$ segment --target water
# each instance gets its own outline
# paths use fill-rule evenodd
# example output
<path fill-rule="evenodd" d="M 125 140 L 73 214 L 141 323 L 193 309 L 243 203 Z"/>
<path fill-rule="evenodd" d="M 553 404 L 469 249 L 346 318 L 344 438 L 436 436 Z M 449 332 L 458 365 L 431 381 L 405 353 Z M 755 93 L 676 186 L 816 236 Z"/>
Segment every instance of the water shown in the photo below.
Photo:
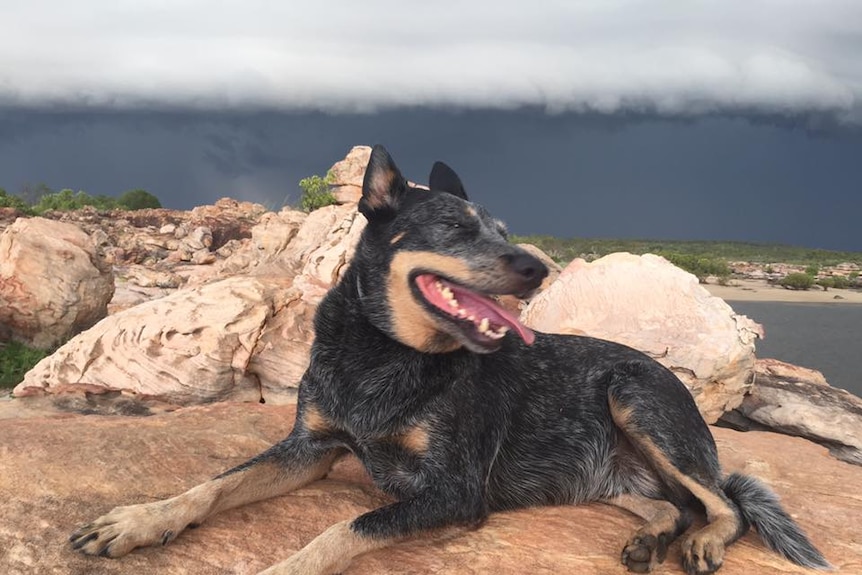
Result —
<path fill-rule="evenodd" d="M 738 313 L 746 315 L 764 326 L 767 338 L 758 341 L 756 355 L 760 358 L 773 358 L 797 365 L 816 369 L 822 372 L 831 386 L 845 389 L 862 397 L 862 305 L 844 304 L 822 304 L 728 301 L 732 308 Z"/>

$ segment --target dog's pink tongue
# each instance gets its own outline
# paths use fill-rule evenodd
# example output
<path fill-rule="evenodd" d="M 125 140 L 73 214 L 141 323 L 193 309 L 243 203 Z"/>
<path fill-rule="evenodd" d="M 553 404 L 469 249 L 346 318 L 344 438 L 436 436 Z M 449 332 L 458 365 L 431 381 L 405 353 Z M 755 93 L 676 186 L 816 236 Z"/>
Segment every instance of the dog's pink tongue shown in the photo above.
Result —
<path fill-rule="evenodd" d="M 437 281 L 440 281 L 451 290 L 461 308 L 476 318 L 475 323 L 479 323 L 483 318 L 487 318 L 492 329 L 505 326 L 515 331 L 527 345 L 532 345 L 535 340 L 535 334 L 512 314 L 500 306 L 493 300 L 460 286 L 451 283 L 429 274 L 423 274 L 417 278 L 418 285 L 428 300 L 442 310 L 456 317 L 463 317 L 457 315 L 457 310 L 452 308 L 433 284 Z"/>
<path fill-rule="evenodd" d="M 524 325 L 512 314 L 500 306 L 492 300 L 462 289 L 452 289 L 462 307 L 469 309 L 475 313 L 478 318 L 486 317 L 492 326 L 507 326 L 518 334 L 526 345 L 532 345 L 535 340 L 535 336 L 534 332 Z"/>

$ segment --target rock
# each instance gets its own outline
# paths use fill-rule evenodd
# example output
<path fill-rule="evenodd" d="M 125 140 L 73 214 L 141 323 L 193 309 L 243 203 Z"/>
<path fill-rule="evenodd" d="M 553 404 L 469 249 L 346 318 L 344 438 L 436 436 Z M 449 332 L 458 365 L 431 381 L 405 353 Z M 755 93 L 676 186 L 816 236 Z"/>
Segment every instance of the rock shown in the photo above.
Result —
<path fill-rule="evenodd" d="M 346 157 L 332 166 L 329 172 L 331 181 L 332 192 L 339 204 L 357 203 L 361 197 L 362 186 L 365 170 L 370 157 L 371 150 L 370 146 L 354 146 Z"/>
<path fill-rule="evenodd" d="M 294 416 L 294 406 L 226 403 L 190 408 L 148 417 L 100 417 L 69 414 L 0 421 L 0 561 L 5 575 L 28 575 L 36 573 L 175 575 L 250 575 L 287 557 L 336 521 L 349 519 L 389 501 L 369 483 L 356 459 L 340 461 L 328 477 L 287 496 L 227 511 L 184 533 L 167 546 L 139 549 L 118 560 L 83 556 L 71 550 L 66 540 L 71 530 L 116 506 L 151 501 L 172 496 L 248 459 L 287 434 Z M 358 558 L 344 575 L 499 574 L 626 573 L 619 563 L 620 549 L 641 521 L 614 507 L 598 505 L 535 508 L 495 514 L 476 530 L 452 530 L 411 540 Z M 861 573 L 862 501 L 851 493 L 862 480 L 862 469 L 831 459 L 824 448 L 801 439 L 772 434 L 714 429 L 725 470 L 756 473 L 778 492 L 786 506 L 840 573 Z M 767 551 L 754 533 L 749 533 L 729 549 L 721 575 L 782 575 L 810 573 Z M 679 543 L 674 543 L 658 573 L 681 575 Z"/>
<path fill-rule="evenodd" d="M 768 429 L 806 438 L 824 444 L 837 458 L 862 466 L 862 399 L 844 390 L 830 387 L 820 372 L 787 364 L 773 359 L 757 360 L 755 381 L 739 407 L 721 419 L 723 423 L 737 429 Z"/>
<path fill-rule="evenodd" d="M 217 274 L 222 277 L 249 272 L 262 264 L 270 263 L 279 258 L 296 235 L 308 214 L 297 210 L 286 208 L 278 213 L 267 213 L 262 216 L 260 222 L 251 229 L 251 240 L 235 248 L 227 259 L 217 266 Z"/>
<path fill-rule="evenodd" d="M 171 289 L 175 289 L 184 283 L 183 278 L 175 273 L 167 270 L 159 270 L 137 265 L 131 265 L 126 268 L 123 276 L 130 282 L 140 287 L 154 287 Z"/>
<path fill-rule="evenodd" d="M 152 264 L 167 259 L 174 262 L 190 261 L 195 251 L 205 248 L 217 253 L 220 248 L 231 241 L 249 238 L 251 229 L 268 210 L 262 205 L 222 198 L 213 205 L 200 206 L 188 211 L 181 211 L 165 209 L 147 209 L 132 211 L 117 210 L 100 212 L 90 207 L 68 212 L 52 212 L 47 215 L 54 219 L 74 223 L 92 235 L 97 229 L 107 236 L 108 250 L 113 262 L 119 265 L 130 264 Z"/>
<path fill-rule="evenodd" d="M 31 346 L 46 349 L 56 346 L 75 334 L 91 326 L 107 314 L 107 305 L 115 291 L 111 269 L 89 236 L 77 226 L 41 218 L 21 218 L 4 230 L 0 238 L 0 340 L 14 339 Z"/>
<path fill-rule="evenodd" d="M 750 384 L 755 362 L 755 338 L 763 336 L 762 328 L 747 317 L 734 313 L 731 307 L 721 299 L 710 295 L 698 282 L 697 278 L 655 255 L 636 256 L 626 253 L 616 253 L 590 263 L 578 258 L 565 268 L 556 282 L 532 300 L 520 319 L 531 328 L 550 333 L 582 334 L 623 343 L 649 354 L 677 374 L 689 388 L 706 420 L 713 423 L 725 412 L 738 406 Z"/>
<path fill-rule="evenodd" d="M 28 372 L 14 392 L 18 398 L 55 396 L 57 401 L 68 402 L 71 394 L 99 397 L 94 411 L 111 411 L 113 402 L 138 397 L 141 401 L 183 405 L 233 399 L 278 402 L 294 401 L 297 385 L 307 365 L 313 334 L 312 320 L 316 307 L 331 285 L 336 282 L 352 254 L 366 221 L 353 206 L 327 206 L 308 215 L 287 245 L 265 243 L 276 251 L 258 250 L 259 262 L 250 268 L 254 273 L 201 284 L 201 277 L 189 279 L 189 287 L 161 299 L 140 304 L 114 314 L 67 343 Z"/>
<path fill-rule="evenodd" d="M 89 330 L 72 339 L 34 367 L 14 390 L 16 397 L 76 392 L 107 395 L 107 399 L 116 398 L 115 391 L 135 395 L 143 399 L 182 405 L 231 399 L 260 400 L 260 381 L 246 369 L 268 320 L 291 301 L 290 280 L 278 282 L 276 277 L 265 283 L 254 278 L 238 277 L 175 293 L 160 299 L 141 304 L 110 316 Z"/>
<path fill-rule="evenodd" d="M 782 380 L 794 382 L 802 382 L 818 386 L 829 386 L 825 377 L 820 371 L 791 364 L 779 360 L 768 358 L 762 358 L 756 360 L 755 369 L 755 383 L 762 381 L 767 381 Z"/>

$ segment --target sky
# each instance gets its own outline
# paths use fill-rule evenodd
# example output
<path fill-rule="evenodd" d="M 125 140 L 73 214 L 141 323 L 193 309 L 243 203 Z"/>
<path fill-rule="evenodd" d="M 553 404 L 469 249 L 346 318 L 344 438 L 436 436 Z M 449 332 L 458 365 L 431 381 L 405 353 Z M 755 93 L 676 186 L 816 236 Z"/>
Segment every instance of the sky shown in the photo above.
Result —
<path fill-rule="evenodd" d="M 354 145 L 384 143 L 408 178 L 423 183 L 434 160 L 447 161 L 461 176 L 470 195 L 521 234 L 547 233 L 559 236 L 760 241 L 862 252 L 862 3 L 857 0 L 649 0 L 496 1 L 427 2 L 365 1 L 300 2 L 155 0 L 32 0 L 26 3 L 0 0 L 0 186 L 13 193 L 32 183 L 110 195 L 141 186 L 158 196 L 166 207 L 188 208 L 228 196 L 276 207 L 299 200 L 298 179 L 325 171 Z"/>

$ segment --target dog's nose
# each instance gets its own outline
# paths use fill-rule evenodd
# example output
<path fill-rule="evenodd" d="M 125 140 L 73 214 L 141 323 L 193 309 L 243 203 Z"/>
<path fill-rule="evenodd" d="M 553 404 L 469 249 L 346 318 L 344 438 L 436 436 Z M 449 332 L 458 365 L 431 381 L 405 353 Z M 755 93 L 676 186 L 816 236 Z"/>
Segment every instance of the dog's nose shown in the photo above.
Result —
<path fill-rule="evenodd" d="M 503 257 L 510 269 L 519 275 L 525 280 L 537 285 L 547 276 L 549 272 L 546 266 L 539 260 L 535 257 L 527 253 L 517 253 L 515 254 L 506 254 Z"/>

